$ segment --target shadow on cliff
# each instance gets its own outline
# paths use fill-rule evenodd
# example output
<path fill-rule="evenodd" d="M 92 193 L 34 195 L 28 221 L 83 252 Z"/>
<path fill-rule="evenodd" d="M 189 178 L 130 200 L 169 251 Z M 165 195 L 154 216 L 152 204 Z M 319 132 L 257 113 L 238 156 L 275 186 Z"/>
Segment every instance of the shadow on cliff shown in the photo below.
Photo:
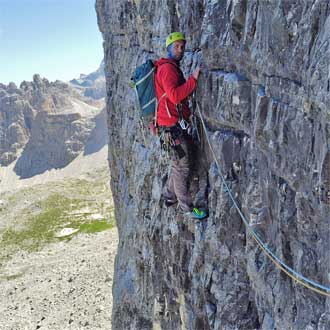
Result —
<path fill-rule="evenodd" d="M 95 122 L 95 126 L 93 130 L 91 132 L 86 143 L 84 151 L 84 155 L 88 155 L 97 152 L 103 148 L 107 143 L 108 145 L 108 133 L 107 124 L 106 113 L 105 108 L 92 120 Z"/>
<path fill-rule="evenodd" d="M 33 150 L 28 143 L 21 156 L 17 161 L 14 168 L 14 172 L 22 179 L 27 179 L 53 169 L 61 169 L 67 166 L 76 157 L 72 157 L 72 159 L 67 159 L 58 153 L 54 153 L 50 150 Z M 58 159 L 54 161 L 54 157 L 58 157 Z"/>
<path fill-rule="evenodd" d="M 83 151 L 83 157 L 97 152 L 103 148 L 107 143 L 107 131 L 106 114 L 104 109 L 92 119 L 93 125 L 90 131 L 87 127 L 83 128 L 76 123 L 79 119 L 77 114 L 65 115 L 67 121 L 64 126 L 62 122 L 58 124 L 60 116 L 47 116 L 47 114 L 38 114 L 38 118 L 34 124 L 35 127 L 30 138 L 21 155 L 15 164 L 14 171 L 21 179 L 26 179 L 53 169 L 62 169 L 71 163 Z M 46 121 L 50 121 L 49 126 L 42 124 Z"/>

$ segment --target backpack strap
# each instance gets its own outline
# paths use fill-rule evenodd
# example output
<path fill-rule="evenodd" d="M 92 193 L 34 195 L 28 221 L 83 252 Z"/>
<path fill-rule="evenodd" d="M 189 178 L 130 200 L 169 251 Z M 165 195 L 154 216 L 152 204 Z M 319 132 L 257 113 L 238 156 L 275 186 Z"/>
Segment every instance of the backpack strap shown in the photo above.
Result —
<path fill-rule="evenodd" d="M 154 67 L 149 71 L 150 72 L 141 79 L 135 83 L 135 87 L 136 86 L 140 84 L 146 80 L 146 78 L 147 80 L 149 76 L 155 71 L 155 67 Z"/>
<path fill-rule="evenodd" d="M 142 107 L 142 110 L 146 108 L 151 104 L 155 102 L 156 102 L 156 108 L 158 106 L 157 102 L 157 98 L 155 97 L 146 104 Z"/>

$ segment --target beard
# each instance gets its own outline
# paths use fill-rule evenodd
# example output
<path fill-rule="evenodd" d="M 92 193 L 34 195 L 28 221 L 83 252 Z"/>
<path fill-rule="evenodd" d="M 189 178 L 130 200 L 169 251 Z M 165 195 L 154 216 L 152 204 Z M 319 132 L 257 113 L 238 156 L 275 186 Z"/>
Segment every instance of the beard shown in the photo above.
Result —
<path fill-rule="evenodd" d="M 179 54 L 181 55 L 176 55 L 175 58 L 177 61 L 181 61 L 184 55 L 185 54 Z"/>

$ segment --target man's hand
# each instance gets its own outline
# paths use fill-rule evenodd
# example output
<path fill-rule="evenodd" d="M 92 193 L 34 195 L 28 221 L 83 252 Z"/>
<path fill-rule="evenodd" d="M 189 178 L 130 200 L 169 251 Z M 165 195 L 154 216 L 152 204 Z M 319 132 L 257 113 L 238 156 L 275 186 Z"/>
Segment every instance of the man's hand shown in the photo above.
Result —
<path fill-rule="evenodd" d="M 199 80 L 198 79 L 200 72 L 200 67 L 197 67 L 192 74 L 192 76 L 193 76 L 195 80 Z"/>

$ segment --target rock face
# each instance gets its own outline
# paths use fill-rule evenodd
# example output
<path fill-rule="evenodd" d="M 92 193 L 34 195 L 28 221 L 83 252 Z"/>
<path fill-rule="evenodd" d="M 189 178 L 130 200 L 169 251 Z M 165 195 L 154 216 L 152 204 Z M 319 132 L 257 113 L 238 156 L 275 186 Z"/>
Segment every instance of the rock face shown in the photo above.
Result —
<path fill-rule="evenodd" d="M 107 105 L 109 133 L 109 158 L 119 234 L 119 243 L 114 286 L 113 329 L 267 330 L 278 329 L 309 330 L 327 330 L 330 323 L 330 298 L 307 289 L 293 281 L 273 264 L 260 249 L 245 228 L 221 181 L 212 153 L 205 142 L 197 160 L 201 160 L 198 196 L 206 194 L 210 216 L 204 223 L 190 224 L 173 209 L 165 209 L 160 202 L 160 195 L 167 169 L 166 160 L 160 156 L 160 149 L 156 138 L 140 130 L 133 92 L 129 88 L 129 78 L 136 65 L 148 58 L 157 58 L 164 54 L 165 39 L 168 33 L 179 30 L 185 32 L 188 38 L 186 59 L 182 65 L 187 74 L 199 63 L 203 63 L 203 73 L 198 83 L 197 98 L 205 120 L 213 149 L 231 190 L 251 226 L 278 258 L 309 279 L 330 287 L 330 228 L 329 224 L 330 190 L 330 7 L 328 1 L 242 1 L 238 0 L 206 1 L 193 0 L 189 1 L 122 1 L 96 0 L 98 23 L 104 39 L 105 67 L 108 100 Z"/>
<path fill-rule="evenodd" d="M 0 84 L 0 165 L 7 166 L 17 160 L 14 168 L 16 173 L 23 178 L 27 178 L 53 168 L 61 168 L 67 165 L 84 149 L 86 142 L 90 139 L 98 120 L 103 104 L 102 98 L 95 102 L 94 98 L 83 96 L 78 89 L 60 81 L 50 82 L 46 79 L 42 79 L 39 75 L 34 75 L 32 82 L 23 81 L 18 89 L 13 82 L 7 86 Z M 102 84 L 101 69 L 93 74 L 100 88 Z M 103 137 L 107 128 L 103 125 L 103 130 L 97 134 Z M 94 146 L 95 151 L 102 146 Z M 103 74 L 103 89 L 105 88 Z M 103 139 L 103 146 L 106 140 Z M 95 91 L 99 90 L 95 86 Z"/>
<path fill-rule="evenodd" d="M 13 83 L 8 86 L 0 85 L 0 164 L 4 166 L 8 165 L 16 159 L 18 152 L 26 143 L 28 139 L 32 121 L 34 117 L 34 112 L 31 106 L 22 96 L 22 91 L 17 88 Z"/>

